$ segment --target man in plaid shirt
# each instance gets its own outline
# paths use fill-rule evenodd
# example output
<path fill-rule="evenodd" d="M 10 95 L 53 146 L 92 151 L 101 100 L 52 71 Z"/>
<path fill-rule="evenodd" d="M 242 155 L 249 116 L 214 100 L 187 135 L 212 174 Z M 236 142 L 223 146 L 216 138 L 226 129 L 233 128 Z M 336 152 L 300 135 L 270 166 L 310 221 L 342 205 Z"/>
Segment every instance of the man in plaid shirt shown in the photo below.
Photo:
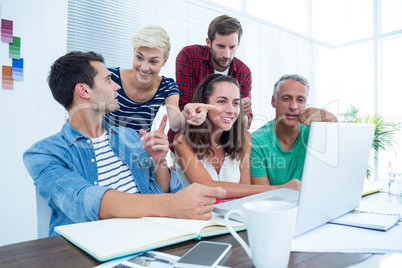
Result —
<path fill-rule="evenodd" d="M 242 100 L 243 111 L 248 120 L 248 126 L 250 126 L 253 117 L 251 109 L 251 87 L 252 81 L 250 68 L 234 56 L 238 48 L 243 31 L 240 22 L 236 19 L 225 15 L 221 15 L 212 20 L 208 29 L 208 38 L 206 38 L 207 45 L 192 45 L 184 47 L 177 56 L 176 63 L 176 81 L 180 92 L 179 103 L 180 111 L 187 103 L 191 103 L 195 91 L 199 83 L 207 76 L 214 73 L 218 73 L 230 76 L 234 78 L 239 82 Z M 173 141 L 175 134 L 170 128 L 168 135 L 171 150 L 174 151 L 173 146 Z"/>

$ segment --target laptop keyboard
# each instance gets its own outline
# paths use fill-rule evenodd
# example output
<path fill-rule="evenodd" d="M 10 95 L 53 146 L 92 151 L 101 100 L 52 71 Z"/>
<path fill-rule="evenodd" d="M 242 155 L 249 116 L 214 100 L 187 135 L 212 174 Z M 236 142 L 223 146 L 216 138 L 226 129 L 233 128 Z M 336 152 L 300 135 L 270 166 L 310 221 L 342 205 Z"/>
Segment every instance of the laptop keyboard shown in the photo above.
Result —
<path fill-rule="evenodd" d="M 285 200 L 285 198 L 277 196 L 269 196 L 267 197 L 262 197 L 257 199 L 253 199 L 253 201 L 280 201 Z"/>

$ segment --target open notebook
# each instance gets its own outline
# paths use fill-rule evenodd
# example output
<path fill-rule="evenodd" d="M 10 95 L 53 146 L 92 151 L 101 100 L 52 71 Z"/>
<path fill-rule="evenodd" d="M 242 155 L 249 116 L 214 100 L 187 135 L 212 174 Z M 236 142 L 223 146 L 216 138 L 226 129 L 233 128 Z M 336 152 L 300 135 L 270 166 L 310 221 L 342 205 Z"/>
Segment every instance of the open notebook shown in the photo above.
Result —
<path fill-rule="evenodd" d="M 225 225 L 223 217 L 214 213 L 212 219 L 208 221 L 180 219 L 157 217 L 149 217 L 130 219 L 112 219 L 73 224 L 55 227 L 55 231 L 80 248 L 100 261 L 105 261 L 116 258 L 184 241 L 222 234 L 229 233 Z M 245 226 L 241 222 L 232 221 L 231 223 L 236 231 L 244 230 Z"/>

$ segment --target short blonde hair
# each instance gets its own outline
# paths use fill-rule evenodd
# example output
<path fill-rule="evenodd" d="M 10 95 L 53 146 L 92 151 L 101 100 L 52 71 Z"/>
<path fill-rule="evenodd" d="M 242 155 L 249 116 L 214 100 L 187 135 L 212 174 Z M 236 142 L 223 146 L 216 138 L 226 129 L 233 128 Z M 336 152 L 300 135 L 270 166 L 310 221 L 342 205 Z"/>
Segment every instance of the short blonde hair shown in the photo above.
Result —
<path fill-rule="evenodd" d="M 141 47 L 146 47 L 161 50 L 165 60 L 169 56 L 170 48 L 170 39 L 167 33 L 163 27 L 155 25 L 148 25 L 139 30 L 137 33 L 131 36 L 131 41 L 135 49 Z"/>

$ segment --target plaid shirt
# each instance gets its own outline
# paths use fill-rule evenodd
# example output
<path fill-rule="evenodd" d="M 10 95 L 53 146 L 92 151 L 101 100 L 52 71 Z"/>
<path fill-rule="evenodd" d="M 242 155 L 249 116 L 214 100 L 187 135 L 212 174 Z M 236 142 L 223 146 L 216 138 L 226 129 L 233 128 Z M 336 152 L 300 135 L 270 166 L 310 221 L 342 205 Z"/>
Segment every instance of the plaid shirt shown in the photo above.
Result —
<path fill-rule="evenodd" d="M 198 45 L 191 45 L 183 48 L 178 55 L 176 59 L 176 82 L 180 91 L 179 106 L 181 111 L 187 103 L 191 103 L 193 96 L 198 85 L 203 79 L 209 75 L 214 73 L 214 69 L 210 62 L 210 49 L 208 46 Z M 251 89 L 252 81 L 250 69 L 240 60 L 234 57 L 231 63 L 228 71 L 228 75 L 236 79 L 240 85 L 240 92 L 241 98 L 247 97 L 251 99 Z M 170 128 L 168 135 L 171 150 L 174 151 L 172 144 L 175 134 Z M 248 125 L 250 126 L 253 117 L 252 112 L 248 115 Z"/>

